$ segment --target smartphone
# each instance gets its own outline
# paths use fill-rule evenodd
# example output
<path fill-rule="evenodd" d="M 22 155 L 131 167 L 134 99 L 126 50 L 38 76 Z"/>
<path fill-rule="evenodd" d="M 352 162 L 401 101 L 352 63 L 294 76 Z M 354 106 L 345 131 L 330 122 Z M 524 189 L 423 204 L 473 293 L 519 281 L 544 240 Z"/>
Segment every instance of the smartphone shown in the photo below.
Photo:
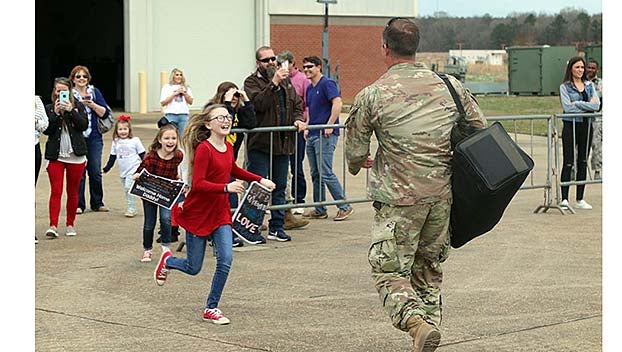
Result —
<path fill-rule="evenodd" d="M 92 100 L 92 96 L 89 94 L 85 95 L 82 98 L 83 101 L 88 101 Z"/>
<path fill-rule="evenodd" d="M 289 69 L 289 64 L 288 60 L 286 60 L 282 63 L 281 67 L 287 69 Z"/>
<path fill-rule="evenodd" d="M 59 102 L 64 104 L 68 104 L 70 99 L 69 98 L 69 94 L 70 94 L 68 90 L 64 90 L 59 92 Z"/>

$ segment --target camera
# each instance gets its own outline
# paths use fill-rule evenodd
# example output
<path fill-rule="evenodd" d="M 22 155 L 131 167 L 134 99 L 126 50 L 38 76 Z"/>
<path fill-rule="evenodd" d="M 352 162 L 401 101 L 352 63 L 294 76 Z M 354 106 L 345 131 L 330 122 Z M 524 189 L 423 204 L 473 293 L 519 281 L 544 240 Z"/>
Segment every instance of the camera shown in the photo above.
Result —
<path fill-rule="evenodd" d="M 232 95 L 235 97 L 239 98 L 240 97 L 240 93 L 238 92 L 236 92 Z"/>

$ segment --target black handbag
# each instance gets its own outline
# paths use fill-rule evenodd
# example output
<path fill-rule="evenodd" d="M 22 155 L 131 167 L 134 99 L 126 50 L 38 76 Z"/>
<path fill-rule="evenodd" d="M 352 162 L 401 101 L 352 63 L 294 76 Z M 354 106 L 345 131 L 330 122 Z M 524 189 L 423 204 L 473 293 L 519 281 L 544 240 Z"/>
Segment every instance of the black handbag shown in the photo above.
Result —
<path fill-rule="evenodd" d="M 458 248 L 475 238 L 493 229 L 500 220 L 506 208 L 533 168 L 534 163 L 530 156 L 521 149 L 511 138 L 500 123 L 496 122 L 486 129 L 474 129 L 464 128 L 467 123 L 463 106 L 454 88 L 445 76 L 443 80 L 446 83 L 458 108 L 460 115 L 452 131 L 452 143 L 453 147 L 452 170 L 452 191 L 453 199 L 450 218 L 450 243 L 453 248 Z M 453 133 L 458 127 L 463 122 L 461 133 Z"/>

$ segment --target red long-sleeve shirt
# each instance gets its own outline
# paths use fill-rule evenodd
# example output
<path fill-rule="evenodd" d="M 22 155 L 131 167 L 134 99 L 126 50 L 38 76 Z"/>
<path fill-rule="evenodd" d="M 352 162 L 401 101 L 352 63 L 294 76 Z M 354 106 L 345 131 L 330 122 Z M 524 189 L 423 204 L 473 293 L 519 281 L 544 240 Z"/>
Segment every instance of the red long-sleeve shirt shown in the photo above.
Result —
<path fill-rule="evenodd" d="M 247 181 L 260 181 L 262 177 L 240 168 L 233 159 L 233 148 L 229 143 L 225 143 L 227 147 L 225 152 L 218 151 L 209 141 L 206 140 L 199 144 L 195 152 L 191 188 L 183 204 L 183 209 L 174 215 L 179 225 L 197 236 L 208 236 L 221 225 L 232 224 L 232 217 L 228 193 L 224 193 L 224 186 L 230 182 L 230 177 Z"/>

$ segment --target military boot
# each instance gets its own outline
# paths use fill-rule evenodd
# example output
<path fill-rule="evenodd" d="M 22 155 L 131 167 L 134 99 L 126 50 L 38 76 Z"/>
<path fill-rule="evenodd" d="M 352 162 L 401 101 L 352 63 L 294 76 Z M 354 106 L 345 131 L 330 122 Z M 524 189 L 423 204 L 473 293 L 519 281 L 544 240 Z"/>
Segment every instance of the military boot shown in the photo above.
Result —
<path fill-rule="evenodd" d="M 435 326 L 428 323 L 418 315 L 413 315 L 408 319 L 407 324 L 408 331 L 413 339 L 413 352 L 434 352 L 440 343 L 441 336 L 439 331 Z"/>
<path fill-rule="evenodd" d="M 309 224 L 309 220 L 300 219 L 294 216 L 291 210 L 292 209 L 286 209 L 285 214 L 284 229 L 287 230 L 305 227 Z"/>

